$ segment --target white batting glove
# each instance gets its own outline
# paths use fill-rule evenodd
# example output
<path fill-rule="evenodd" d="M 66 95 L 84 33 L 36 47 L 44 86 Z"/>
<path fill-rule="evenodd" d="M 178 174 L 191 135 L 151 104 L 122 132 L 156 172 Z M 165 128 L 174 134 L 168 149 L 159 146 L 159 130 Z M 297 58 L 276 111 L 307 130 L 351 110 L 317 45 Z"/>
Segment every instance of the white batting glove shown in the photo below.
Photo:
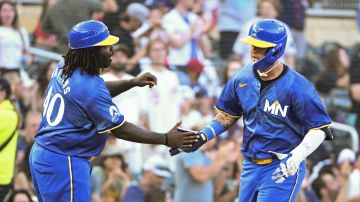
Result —
<path fill-rule="evenodd" d="M 276 156 L 281 161 L 278 168 L 273 172 L 272 176 L 272 180 L 276 181 L 275 182 L 275 183 L 280 184 L 284 182 L 287 177 L 295 175 L 299 168 L 300 163 L 305 159 L 301 159 L 303 158 L 299 156 L 292 153 L 288 154 L 283 154 L 275 152 L 270 151 L 268 152 Z"/>

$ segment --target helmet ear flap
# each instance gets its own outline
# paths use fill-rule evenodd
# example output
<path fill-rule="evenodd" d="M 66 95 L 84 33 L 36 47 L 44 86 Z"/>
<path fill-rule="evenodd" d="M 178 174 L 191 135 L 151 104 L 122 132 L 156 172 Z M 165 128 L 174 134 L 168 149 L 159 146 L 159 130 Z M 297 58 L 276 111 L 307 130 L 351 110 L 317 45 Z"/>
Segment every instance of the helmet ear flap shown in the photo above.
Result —
<path fill-rule="evenodd" d="M 276 58 L 276 59 L 281 57 L 282 53 L 282 50 L 281 52 L 283 45 L 281 42 L 280 44 L 279 44 L 272 48 L 271 49 L 270 51 L 272 52 L 271 56 L 272 58 Z"/>
<path fill-rule="evenodd" d="M 254 68 L 258 70 L 264 70 L 276 62 L 276 60 L 280 58 L 284 52 L 283 43 L 280 43 L 274 47 L 270 48 L 265 55 L 265 56 L 258 61 L 254 63 Z"/>

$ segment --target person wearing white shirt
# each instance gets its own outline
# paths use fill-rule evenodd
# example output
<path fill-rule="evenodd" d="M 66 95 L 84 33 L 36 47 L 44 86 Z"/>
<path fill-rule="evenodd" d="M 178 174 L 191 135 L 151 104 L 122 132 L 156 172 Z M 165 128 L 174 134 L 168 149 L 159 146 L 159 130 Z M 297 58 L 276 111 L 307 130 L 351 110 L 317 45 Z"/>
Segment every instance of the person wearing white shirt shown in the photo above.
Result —
<path fill-rule="evenodd" d="M 26 63 L 30 64 L 30 58 L 25 58 L 30 56 L 25 54 L 29 47 L 29 41 L 28 34 L 25 28 L 19 27 L 18 22 L 18 15 L 16 9 L 16 5 L 9 1 L 2 1 L 0 4 L 0 68 L 11 69 L 20 69 L 22 66 L 22 62 L 26 62 Z"/>
<path fill-rule="evenodd" d="M 179 95 L 180 85 L 176 73 L 166 68 L 164 64 L 167 53 L 167 46 L 160 38 L 149 42 L 147 52 L 151 62 L 151 66 L 141 73 L 148 72 L 156 76 L 158 85 L 145 92 L 144 95 L 139 98 L 143 103 L 144 115 L 148 121 L 148 128 L 157 132 L 167 131 L 167 127 L 177 123 L 180 118 L 180 110 L 181 98 Z M 144 145 L 143 156 L 147 157 L 154 154 L 160 155 L 171 163 L 168 153 L 168 148 L 162 146 Z M 172 168 L 171 164 L 169 168 Z"/>
<path fill-rule="evenodd" d="M 171 66 L 184 67 L 191 59 L 196 58 L 201 61 L 209 55 L 208 51 L 204 52 L 202 50 L 210 50 L 210 44 L 207 38 L 207 36 L 202 33 L 202 21 L 197 15 L 190 11 L 194 3 L 194 0 L 177 0 L 175 8 L 173 9 L 164 16 L 162 20 L 162 25 L 169 37 L 170 41 L 170 47 L 169 51 L 168 60 Z"/>
<path fill-rule="evenodd" d="M 139 88 L 133 88 L 113 98 L 113 101 L 125 116 L 127 121 L 137 124 L 141 125 L 140 121 L 141 105 L 139 98 L 143 89 Z M 125 72 L 126 64 L 128 61 L 127 48 L 124 44 L 114 45 L 114 53 L 112 57 L 112 62 L 110 66 L 109 71 L 99 76 L 106 81 L 113 81 L 125 79 L 127 80 L 135 77 Z M 142 154 L 142 144 L 138 144 L 133 142 L 127 141 L 120 139 L 116 139 L 116 143 L 119 147 L 125 158 L 129 164 L 129 169 L 131 173 L 135 176 L 140 174 L 142 170 L 142 163 L 144 160 Z"/>

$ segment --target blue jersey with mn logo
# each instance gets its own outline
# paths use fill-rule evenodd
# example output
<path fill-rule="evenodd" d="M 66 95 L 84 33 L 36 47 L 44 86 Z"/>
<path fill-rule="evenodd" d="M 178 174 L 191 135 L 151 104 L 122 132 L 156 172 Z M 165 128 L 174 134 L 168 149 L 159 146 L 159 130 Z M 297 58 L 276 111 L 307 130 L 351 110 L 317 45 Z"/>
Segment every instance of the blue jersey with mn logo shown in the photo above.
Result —
<path fill-rule="evenodd" d="M 273 151 L 283 153 L 289 153 L 300 144 L 307 132 L 311 129 L 325 127 L 332 123 L 321 101 L 317 92 L 311 83 L 305 78 L 290 68 L 278 78 L 267 85 L 260 91 L 261 87 L 261 82 L 255 75 L 252 64 L 251 64 L 239 70 L 233 78 L 228 81 L 215 105 L 217 109 L 235 117 L 243 116 L 244 122 L 243 146 L 242 151 L 244 155 L 251 158 L 262 159 L 272 157 L 267 151 Z"/>
<path fill-rule="evenodd" d="M 105 144 L 108 134 L 110 130 L 120 126 L 124 121 L 124 117 L 112 101 L 112 99 L 103 79 L 98 76 L 91 76 L 77 69 L 73 73 L 64 83 L 61 75 L 63 64 L 62 60 L 56 67 L 54 71 L 47 89 L 43 112 L 42 120 L 37 133 L 35 140 L 38 144 L 56 153 L 72 156 L 87 157 L 98 155 L 102 150 Z"/>

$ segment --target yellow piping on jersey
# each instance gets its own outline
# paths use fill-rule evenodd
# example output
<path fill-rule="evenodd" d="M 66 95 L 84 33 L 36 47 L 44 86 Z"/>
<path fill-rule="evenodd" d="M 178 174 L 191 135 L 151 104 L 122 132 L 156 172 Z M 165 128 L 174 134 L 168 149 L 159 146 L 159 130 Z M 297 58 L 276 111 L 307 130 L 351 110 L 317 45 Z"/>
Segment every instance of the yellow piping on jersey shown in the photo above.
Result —
<path fill-rule="evenodd" d="M 309 129 L 309 130 L 313 130 L 320 129 L 325 127 L 329 127 L 330 125 L 331 124 L 326 124 L 328 125 L 324 125 L 319 127 Z"/>
<path fill-rule="evenodd" d="M 125 123 L 125 119 L 124 118 L 123 122 L 122 122 L 118 125 L 112 128 L 102 131 L 98 132 L 99 134 L 103 134 L 111 131 L 112 130 L 113 130 L 120 127 Z"/>
<path fill-rule="evenodd" d="M 232 115 L 219 109 L 215 106 L 214 107 L 214 108 L 222 113 L 226 114 L 227 115 L 232 118 L 240 118 L 240 116 L 238 116 Z"/>

